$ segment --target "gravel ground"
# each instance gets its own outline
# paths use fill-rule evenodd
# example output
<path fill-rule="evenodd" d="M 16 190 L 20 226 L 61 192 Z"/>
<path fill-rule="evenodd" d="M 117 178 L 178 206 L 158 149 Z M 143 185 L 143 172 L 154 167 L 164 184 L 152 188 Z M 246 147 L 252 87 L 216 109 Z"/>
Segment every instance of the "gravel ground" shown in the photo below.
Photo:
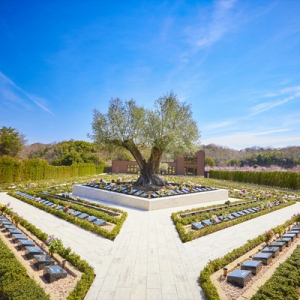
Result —
<path fill-rule="evenodd" d="M 38 284 L 41 285 L 44 290 L 50 295 L 52 300 L 61 300 L 66 299 L 67 295 L 73 290 L 77 282 L 77 278 L 68 273 L 66 278 L 63 278 L 53 282 L 54 283 L 48 283 L 43 276 L 43 270 L 39 270 L 34 266 L 33 259 L 27 259 L 25 255 L 26 250 L 22 250 L 18 249 L 17 244 L 15 244 L 12 237 L 11 238 L 4 228 L 1 228 L 0 232 L 0 236 L 3 241 L 9 246 L 12 251 L 19 254 L 18 256 L 24 258 L 20 261 L 26 269 L 27 269 L 31 276 L 30 277 L 34 276 L 37 280 Z"/>
<path fill-rule="evenodd" d="M 251 277 L 250 281 L 248 282 L 244 288 L 241 288 L 227 282 L 226 280 L 220 279 L 219 282 L 228 299 L 229 300 L 235 300 L 239 298 L 243 294 L 253 285 L 253 283 L 260 279 L 265 273 L 265 272 L 273 267 L 275 272 L 275 268 L 274 265 L 279 258 L 285 255 L 289 249 L 289 247 L 285 247 L 279 254 L 277 257 L 273 258 L 271 263 L 268 265 L 262 265 L 262 268 L 260 272 L 256 275 L 250 275 Z M 292 243 L 292 245 L 295 243 L 299 243 L 299 239 L 298 237 L 296 241 Z"/>

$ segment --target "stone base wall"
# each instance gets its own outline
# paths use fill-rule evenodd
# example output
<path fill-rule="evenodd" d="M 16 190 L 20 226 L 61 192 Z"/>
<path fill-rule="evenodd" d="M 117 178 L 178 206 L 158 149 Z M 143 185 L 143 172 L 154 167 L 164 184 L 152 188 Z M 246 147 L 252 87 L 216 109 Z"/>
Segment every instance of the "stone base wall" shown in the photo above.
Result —
<path fill-rule="evenodd" d="M 184 195 L 180 195 L 163 197 L 147 199 L 135 196 L 118 193 L 84 186 L 80 185 L 73 185 L 73 195 L 82 198 L 87 198 L 92 199 L 96 201 L 104 201 L 108 202 L 136 208 L 149 211 L 162 209 L 203 203 L 224 200 L 224 202 L 228 200 L 228 191 L 223 189 L 204 192 L 194 193 Z"/>

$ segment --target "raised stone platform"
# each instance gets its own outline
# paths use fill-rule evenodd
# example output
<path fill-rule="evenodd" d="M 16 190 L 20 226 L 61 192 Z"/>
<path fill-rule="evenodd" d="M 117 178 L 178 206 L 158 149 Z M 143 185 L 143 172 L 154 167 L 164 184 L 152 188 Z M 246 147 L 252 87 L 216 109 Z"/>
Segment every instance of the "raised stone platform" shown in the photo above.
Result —
<path fill-rule="evenodd" d="M 150 199 L 108 191 L 100 189 L 91 188 L 86 186 L 78 185 L 73 185 L 73 196 L 77 196 L 80 198 L 87 198 L 92 199 L 96 201 L 104 201 L 108 202 L 150 211 L 151 210 L 157 210 L 167 208 L 184 206 L 189 205 L 205 203 L 205 202 L 226 201 L 228 200 L 228 191 L 224 189 L 215 190 L 181 195 L 153 198 Z"/>

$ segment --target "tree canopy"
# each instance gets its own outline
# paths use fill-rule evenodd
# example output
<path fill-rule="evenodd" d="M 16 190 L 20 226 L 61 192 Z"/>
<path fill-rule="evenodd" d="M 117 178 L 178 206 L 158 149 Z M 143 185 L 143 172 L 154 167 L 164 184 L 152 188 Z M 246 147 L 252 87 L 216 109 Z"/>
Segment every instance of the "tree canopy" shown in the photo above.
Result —
<path fill-rule="evenodd" d="M 184 102 L 180 102 L 175 94 L 169 93 L 155 101 L 154 110 L 146 109 L 137 105 L 135 100 L 123 101 L 118 98 L 111 99 L 107 113 L 103 113 L 95 109 L 93 114 L 92 133 L 88 135 L 95 143 L 111 150 L 119 148 L 124 148 L 130 152 L 137 162 L 141 170 L 141 175 L 137 184 L 149 185 L 150 184 L 163 185 L 162 180 L 157 176 L 159 169 L 159 163 L 164 152 L 181 154 L 186 152 L 195 151 L 197 148 L 200 136 L 197 124 L 192 118 L 192 113 L 191 106 Z M 150 149 L 150 157 L 146 160 L 142 153 L 142 149 Z"/>
<path fill-rule="evenodd" d="M 7 155 L 13 157 L 15 157 L 22 149 L 26 142 L 25 137 L 24 135 L 15 129 L 10 127 L 5 127 L 5 126 L 0 129 L 0 156 Z"/>

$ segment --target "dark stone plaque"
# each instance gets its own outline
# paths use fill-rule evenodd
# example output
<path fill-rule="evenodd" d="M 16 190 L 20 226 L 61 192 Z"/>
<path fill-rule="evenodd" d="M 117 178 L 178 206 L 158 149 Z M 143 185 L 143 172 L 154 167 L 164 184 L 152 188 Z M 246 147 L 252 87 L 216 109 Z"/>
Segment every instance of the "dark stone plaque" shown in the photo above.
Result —
<path fill-rule="evenodd" d="M 25 251 L 25 256 L 29 259 L 33 258 L 33 255 L 41 254 L 45 254 L 44 253 L 41 248 L 33 246 L 25 246 L 26 252 Z"/>
<path fill-rule="evenodd" d="M 253 255 L 253 260 L 257 260 L 261 261 L 264 265 L 268 265 L 272 260 L 272 253 L 260 253 L 262 252 L 259 253 L 254 256 Z"/>
<path fill-rule="evenodd" d="M 242 270 L 247 270 L 251 271 L 253 275 L 256 275 L 262 268 L 262 262 L 260 261 L 250 260 L 248 260 L 244 262 L 241 267 Z"/>
<path fill-rule="evenodd" d="M 93 223 L 96 225 L 101 226 L 106 224 L 106 221 L 102 219 L 99 219 L 95 222 Z"/>
<path fill-rule="evenodd" d="M 57 280 L 61 278 L 65 278 L 67 276 L 67 272 L 59 266 L 55 265 L 56 266 L 45 266 L 44 269 L 44 278 L 50 283 L 55 282 L 53 281 Z"/>
<path fill-rule="evenodd" d="M 81 219 L 86 219 L 90 216 L 89 215 L 85 213 L 80 213 L 82 214 L 78 215 L 78 218 Z"/>
<path fill-rule="evenodd" d="M 98 219 L 94 216 L 89 216 L 87 220 L 92 223 L 96 221 Z"/>
<path fill-rule="evenodd" d="M 227 282 L 229 282 L 233 284 L 243 288 L 251 279 L 251 273 L 253 272 L 246 270 L 235 270 L 227 276 Z"/>
<path fill-rule="evenodd" d="M 199 222 L 196 222 L 192 224 L 192 229 L 197 230 L 199 230 L 205 227 Z"/>
<path fill-rule="evenodd" d="M 277 257 L 279 254 L 280 248 L 278 247 L 274 247 L 268 246 L 270 247 L 266 247 L 261 251 L 264 253 L 271 253 L 273 258 Z"/>
<path fill-rule="evenodd" d="M 33 261 L 34 265 L 38 270 L 42 270 L 45 266 L 52 265 L 54 265 L 55 261 L 48 255 L 44 254 L 37 254 L 33 255 Z"/>

